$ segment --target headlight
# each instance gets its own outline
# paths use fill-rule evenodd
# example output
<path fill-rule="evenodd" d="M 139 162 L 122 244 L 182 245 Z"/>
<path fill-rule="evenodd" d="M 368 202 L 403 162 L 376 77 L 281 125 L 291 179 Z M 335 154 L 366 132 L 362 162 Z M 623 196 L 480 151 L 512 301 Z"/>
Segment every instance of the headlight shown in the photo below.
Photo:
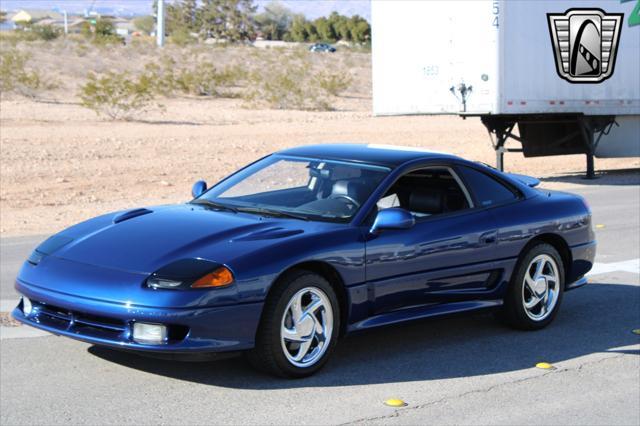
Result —
<path fill-rule="evenodd" d="M 154 288 L 176 288 L 182 285 L 182 281 L 178 281 L 166 279 L 154 276 L 151 276 L 147 281 L 147 286 Z"/>
<path fill-rule="evenodd" d="M 233 274 L 230 269 L 217 263 L 201 259 L 184 259 L 172 263 L 160 269 L 152 274 L 146 281 L 146 286 L 155 289 L 190 289 L 215 288 L 224 287 L 232 284 L 234 280 Z"/>

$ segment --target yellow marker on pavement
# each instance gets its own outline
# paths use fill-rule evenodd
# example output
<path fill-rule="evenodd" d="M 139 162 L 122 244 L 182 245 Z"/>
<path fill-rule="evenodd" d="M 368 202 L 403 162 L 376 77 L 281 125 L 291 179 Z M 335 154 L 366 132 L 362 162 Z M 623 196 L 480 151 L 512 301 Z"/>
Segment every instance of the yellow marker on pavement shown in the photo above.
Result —
<path fill-rule="evenodd" d="M 408 405 L 407 403 L 400 399 L 398 399 L 392 398 L 385 401 L 384 402 L 385 405 L 392 407 L 403 407 Z"/>
<path fill-rule="evenodd" d="M 605 225 L 603 224 L 596 224 L 596 229 L 600 229 L 605 228 Z"/>
<path fill-rule="evenodd" d="M 640 335 L 640 329 L 635 329 L 631 331 L 633 332 L 631 333 L 637 334 L 635 335 Z"/>
<path fill-rule="evenodd" d="M 541 362 L 536 364 L 536 368 L 550 370 L 554 370 L 555 368 L 552 364 L 545 362 Z"/>

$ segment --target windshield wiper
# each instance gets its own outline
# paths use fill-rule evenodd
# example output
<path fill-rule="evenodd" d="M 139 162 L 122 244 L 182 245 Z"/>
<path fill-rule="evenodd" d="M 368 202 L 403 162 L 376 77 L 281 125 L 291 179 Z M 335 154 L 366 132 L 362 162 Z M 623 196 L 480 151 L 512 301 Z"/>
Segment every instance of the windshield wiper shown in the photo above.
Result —
<path fill-rule="evenodd" d="M 225 211 L 229 211 L 235 213 L 239 211 L 237 208 L 227 205 L 218 203 L 205 199 L 196 199 L 191 202 L 191 203 L 196 204 L 200 204 L 208 206 L 216 210 Z"/>
<path fill-rule="evenodd" d="M 278 217 L 284 217 L 296 219 L 301 220 L 307 221 L 311 220 L 308 217 L 291 212 L 286 211 L 274 210 L 256 207 L 238 207 L 237 211 L 250 213 L 254 213 L 271 216 Z"/>

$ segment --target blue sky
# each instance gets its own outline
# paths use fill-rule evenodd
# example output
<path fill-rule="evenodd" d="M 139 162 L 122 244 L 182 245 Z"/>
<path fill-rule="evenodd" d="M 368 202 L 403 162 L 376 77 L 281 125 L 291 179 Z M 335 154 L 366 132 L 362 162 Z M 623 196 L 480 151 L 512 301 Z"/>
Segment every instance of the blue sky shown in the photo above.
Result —
<path fill-rule="evenodd" d="M 311 19 L 321 16 L 325 16 L 334 11 L 350 16 L 356 14 L 370 20 L 370 0 L 283 0 L 279 1 L 295 12 L 304 14 Z M 92 0 L 0 0 L 0 6 L 2 10 L 15 10 L 23 8 L 32 9 L 65 9 L 72 13 L 80 13 L 91 6 Z M 95 0 L 95 7 L 105 13 L 116 10 L 123 14 L 148 14 L 151 10 L 152 0 Z M 261 8 L 272 0 L 254 0 Z"/>

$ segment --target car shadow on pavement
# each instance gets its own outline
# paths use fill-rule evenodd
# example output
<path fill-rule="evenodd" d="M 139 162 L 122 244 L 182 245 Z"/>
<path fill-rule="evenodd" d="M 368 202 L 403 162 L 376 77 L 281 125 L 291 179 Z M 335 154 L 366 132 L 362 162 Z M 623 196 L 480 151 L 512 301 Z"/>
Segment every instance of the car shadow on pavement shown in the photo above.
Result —
<path fill-rule="evenodd" d="M 538 362 L 556 363 L 599 352 L 622 353 L 640 355 L 640 351 L 628 346 L 640 343 L 640 337 L 631 331 L 640 327 L 640 286 L 596 283 L 566 294 L 559 314 L 548 328 L 535 332 L 526 332 L 509 329 L 499 323 L 489 314 L 434 320 L 425 320 L 357 333 L 342 340 L 325 368 L 312 377 L 296 380 L 277 379 L 254 371 L 242 357 L 205 363 L 193 363 L 159 360 L 95 346 L 89 348 L 90 353 L 105 360 L 127 367 L 180 380 L 215 386 L 244 389 L 273 389 L 356 385 L 431 380 L 496 374 L 531 368 Z"/>

